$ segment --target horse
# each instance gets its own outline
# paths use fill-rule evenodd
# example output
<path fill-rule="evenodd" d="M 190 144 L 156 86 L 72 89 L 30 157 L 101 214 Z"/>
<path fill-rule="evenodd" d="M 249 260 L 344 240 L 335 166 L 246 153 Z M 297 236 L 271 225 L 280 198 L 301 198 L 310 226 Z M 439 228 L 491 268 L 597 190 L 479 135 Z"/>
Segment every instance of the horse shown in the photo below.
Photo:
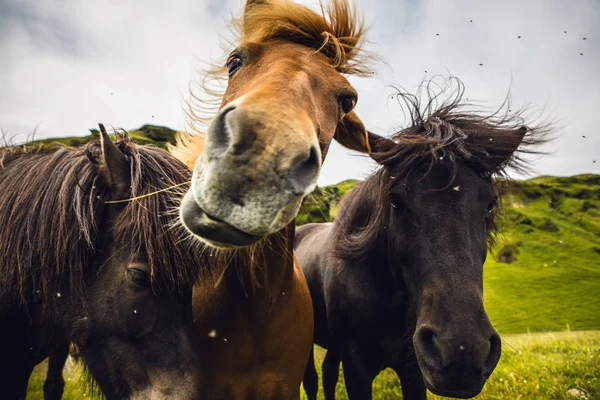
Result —
<path fill-rule="evenodd" d="M 467 109 L 461 100 L 464 86 L 459 82 L 456 94 L 436 107 L 435 98 L 428 98 L 426 110 L 420 107 L 422 95 L 400 94 L 409 108 L 412 123 L 389 139 L 372 135 L 372 157 L 381 167 L 341 200 L 335 222 L 303 225 L 297 229 L 295 250 L 309 285 L 315 316 L 314 343 L 328 350 L 322 365 L 322 385 L 326 400 L 334 400 L 341 361 L 349 400 L 372 399 L 372 382 L 383 369 L 392 368 L 400 379 L 404 399 L 426 399 L 426 389 L 441 396 L 469 398 L 479 394 L 501 355 L 501 340 L 485 312 L 483 301 L 483 265 L 496 231 L 494 219 L 498 211 L 499 191 L 494 177 L 504 177 L 508 167 L 525 169 L 522 154 L 532 152 L 531 147 L 546 140 L 545 129 L 528 127 L 518 113 L 486 115 Z M 304 376 L 304 387 L 309 400 L 317 399 L 318 378 L 312 353 Z"/>
<path fill-rule="evenodd" d="M 204 374 L 202 386 L 207 388 L 207 399 L 299 399 L 302 380 L 312 345 L 313 327 L 312 305 L 305 279 L 293 255 L 294 219 L 304 197 L 315 188 L 321 165 L 333 138 L 350 149 L 368 153 L 367 131 L 354 111 L 358 96 L 344 74 L 368 74 L 368 53 L 362 49 L 365 31 L 363 23 L 347 0 L 330 0 L 322 5 L 321 14 L 287 0 L 247 0 L 242 17 L 233 21 L 237 45 L 227 58 L 226 66 L 212 72 L 228 76 L 227 88 L 222 96 L 215 98 L 220 105 L 205 133 L 181 136 L 171 152 L 193 169 L 192 183 L 180 206 L 180 220 L 195 238 L 209 246 L 212 257 L 208 267 L 214 279 L 206 279 L 196 285 L 193 297 L 193 312 Z M 190 109 L 193 130 L 201 133 L 206 103 L 192 103 Z"/>
<path fill-rule="evenodd" d="M 164 190 L 175 184 L 190 183 L 189 169 L 164 150 L 148 146 L 137 146 L 124 137 L 114 144 L 104 129 L 101 138 L 81 148 L 18 146 L 0 148 L 0 337 L 0 384 L 3 399 L 25 399 L 28 381 L 35 365 L 50 356 L 48 376 L 44 389 L 46 399 L 60 399 L 64 388 L 62 370 L 71 342 L 76 344 L 97 389 L 108 399 L 196 398 L 200 396 L 200 369 L 194 342 L 191 303 L 192 287 L 199 275 L 200 251 L 194 243 L 180 240 L 188 235 L 183 229 L 174 226 L 179 198 Z"/>

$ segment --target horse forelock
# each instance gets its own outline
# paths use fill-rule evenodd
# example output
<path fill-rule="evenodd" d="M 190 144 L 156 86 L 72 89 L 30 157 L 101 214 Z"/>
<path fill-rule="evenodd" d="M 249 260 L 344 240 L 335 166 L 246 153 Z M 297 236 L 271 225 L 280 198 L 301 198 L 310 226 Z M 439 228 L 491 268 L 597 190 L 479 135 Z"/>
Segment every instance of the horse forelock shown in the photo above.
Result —
<path fill-rule="evenodd" d="M 263 43 L 273 39 L 280 39 L 304 45 L 324 54 L 329 59 L 332 66 L 342 73 L 364 75 L 371 73 L 369 62 L 375 57 L 364 50 L 364 38 L 367 30 L 363 18 L 359 16 L 354 6 L 347 0 L 332 0 L 320 2 L 321 14 L 313 11 L 307 7 L 288 0 L 272 0 L 247 7 L 243 17 L 232 21 L 237 43 Z"/>
<path fill-rule="evenodd" d="M 189 169 L 166 151 L 150 146 L 140 146 L 130 143 L 123 146 L 122 150 L 129 160 L 131 181 L 131 198 L 125 204 L 114 224 L 114 237 L 118 246 L 127 246 L 132 255 L 143 254 L 148 261 L 153 281 L 170 289 L 176 289 L 182 286 L 189 287 L 196 279 L 202 267 L 201 256 L 202 248 L 187 240 L 188 234 L 178 221 L 178 205 L 186 191 L 191 178 Z"/>
<path fill-rule="evenodd" d="M 464 161 L 476 168 L 481 175 L 489 176 L 504 177 L 509 169 L 527 173 L 531 166 L 524 157 L 528 154 L 542 154 L 538 146 L 550 141 L 551 123 L 537 126 L 528 124 L 524 116 L 526 109 L 513 110 L 508 96 L 500 107 L 490 112 L 484 112 L 483 108 L 474 102 L 464 101 L 464 84 L 457 78 L 451 77 L 439 83 L 435 78 L 421 84 L 417 92 L 413 94 L 400 90 L 395 95 L 409 119 L 409 127 L 400 130 L 391 137 L 396 145 L 374 156 L 378 162 L 386 167 L 396 175 L 406 175 L 422 161 Z M 489 158 L 492 153 L 508 150 L 518 130 L 525 130 L 525 134 L 521 142 L 515 146 L 516 150 L 502 162 L 494 166 L 489 166 Z"/>

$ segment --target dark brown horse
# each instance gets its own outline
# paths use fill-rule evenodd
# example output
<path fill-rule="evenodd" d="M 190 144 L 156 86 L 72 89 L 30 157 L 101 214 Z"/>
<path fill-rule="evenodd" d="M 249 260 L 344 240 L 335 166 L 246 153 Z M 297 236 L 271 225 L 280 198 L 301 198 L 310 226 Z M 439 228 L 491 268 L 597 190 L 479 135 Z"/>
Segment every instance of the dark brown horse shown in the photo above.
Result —
<path fill-rule="evenodd" d="M 124 139 L 115 145 L 105 133 L 101 140 L 76 149 L 70 148 L 38 149 L 31 147 L 7 147 L 0 150 L 0 397 L 8 399 L 25 399 L 28 379 L 35 365 L 50 356 L 49 379 L 45 386 L 46 398 L 60 398 L 64 384 L 61 373 L 71 340 L 78 345 L 88 370 L 107 399 L 140 398 L 146 399 L 165 398 L 186 399 L 199 397 L 199 369 L 192 332 L 191 292 L 198 275 L 199 252 L 196 247 L 180 240 L 186 235 L 181 228 L 170 228 L 179 199 L 165 192 L 131 201 L 126 200 L 189 181 L 191 175 L 186 167 L 165 151 L 150 147 L 137 146 Z"/>
<path fill-rule="evenodd" d="M 183 223 L 196 238 L 212 246 L 237 250 L 215 251 L 209 266 L 213 277 L 199 282 L 195 289 L 193 305 L 196 328 L 200 344 L 204 374 L 203 387 L 209 388 L 207 399 L 296 399 L 312 345 L 313 327 L 312 305 L 305 279 L 293 256 L 294 218 L 304 197 L 314 189 L 322 162 L 333 137 L 347 147 L 364 152 L 369 151 L 366 130 L 353 111 L 358 96 L 343 74 L 366 73 L 360 46 L 364 35 L 362 23 L 347 0 L 331 0 L 323 6 L 323 15 L 287 0 L 248 0 L 242 18 L 234 22 L 238 34 L 236 47 L 227 58 L 226 67 L 217 70 L 229 76 L 227 91 L 219 98 L 220 106 L 205 134 L 186 137 L 173 152 L 194 170 L 191 189 L 182 202 L 181 215 Z"/>
<path fill-rule="evenodd" d="M 404 399 L 426 399 L 426 388 L 439 395 L 466 398 L 478 395 L 500 358 L 501 343 L 484 310 L 482 276 L 487 247 L 495 232 L 494 217 L 497 211 L 498 193 L 493 177 L 503 175 L 506 168 L 522 166 L 519 154 L 526 150 L 521 147 L 543 142 L 543 131 L 531 130 L 517 117 L 481 116 L 463 109 L 461 103 L 462 83 L 459 90 L 455 98 L 438 109 L 420 113 L 418 97 L 404 96 L 412 112 L 412 125 L 388 139 L 371 136 L 372 157 L 381 165 L 380 169 L 349 194 L 341 203 L 336 221 L 332 224 L 310 224 L 298 228 L 295 248 L 309 285 L 315 314 L 315 343 L 328 349 L 322 368 L 325 399 L 334 399 L 340 361 L 342 362 L 348 396 L 351 400 L 372 399 L 372 381 L 384 368 L 393 368 L 400 378 Z M 318 383 L 313 356 L 305 374 L 304 385 L 309 399 L 316 399 Z"/>

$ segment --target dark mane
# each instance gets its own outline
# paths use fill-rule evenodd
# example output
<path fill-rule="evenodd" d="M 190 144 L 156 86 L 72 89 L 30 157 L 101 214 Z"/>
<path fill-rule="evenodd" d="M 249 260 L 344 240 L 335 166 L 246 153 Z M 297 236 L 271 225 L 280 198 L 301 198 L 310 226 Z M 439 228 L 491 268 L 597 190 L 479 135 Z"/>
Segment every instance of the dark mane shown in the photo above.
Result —
<path fill-rule="evenodd" d="M 530 167 L 524 155 L 541 153 L 536 147 L 550 140 L 550 124 L 536 127 L 526 124 L 523 110 L 512 111 L 508 99 L 495 111 L 487 114 L 473 110 L 476 105 L 463 102 L 464 86 L 461 81 L 451 77 L 441 85 L 432 80 L 422 85 L 415 95 L 400 91 L 396 95 L 410 118 L 410 125 L 394 134 L 391 141 L 374 139 L 372 144 L 373 152 L 371 156 L 382 167 L 342 200 L 335 226 L 338 248 L 336 255 L 346 259 L 363 259 L 374 245 L 388 217 L 389 192 L 395 181 L 408 175 L 415 168 L 425 162 L 429 164 L 429 170 L 437 163 L 449 163 L 456 174 L 456 163 L 460 161 L 469 165 L 485 179 L 506 178 L 508 169 L 526 173 Z M 491 216 L 488 239 L 491 246 L 497 228 Z M 455 85 L 448 98 L 438 103 L 444 91 L 451 89 Z M 497 180 L 493 180 L 497 190 Z"/>
<path fill-rule="evenodd" d="M 445 156 L 453 161 L 462 160 L 476 167 L 480 172 L 496 176 L 505 176 L 507 169 L 525 172 L 531 167 L 523 156 L 530 154 L 541 154 L 537 146 L 549 141 L 550 124 L 535 127 L 526 123 L 524 116 L 525 110 L 512 110 L 509 98 L 496 110 L 486 114 L 474 103 L 463 102 L 464 84 L 456 78 L 450 78 L 441 85 L 432 80 L 422 85 L 415 94 L 398 91 L 396 96 L 410 118 L 410 125 L 392 136 L 395 146 L 391 148 L 376 148 L 376 160 L 379 164 L 393 168 L 397 174 L 412 168 L 418 160 L 429 159 L 433 163 Z M 515 131 L 524 131 L 524 136 L 518 149 L 500 164 L 495 164 L 496 158 L 502 158 L 507 152 L 511 152 L 515 143 Z M 451 91 L 450 96 L 438 104 L 445 91 Z M 435 93 L 435 88 L 441 88 L 439 93 Z"/>
<path fill-rule="evenodd" d="M 106 227 L 106 212 L 112 193 L 102 180 L 100 161 L 101 148 L 97 141 L 80 148 L 57 146 L 51 148 L 24 146 L 0 148 L 0 256 L 0 299 L 11 299 L 22 303 L 39 300 L 51 301 L 62 291 L 71 295 L 82 296 L 84 292 L 84 277 L 88 263 L 96 252 L 99 236 Z M 173 224 L 174 216 L 169 215 L 178 207 L 182 186 L 175 196 L 174 191 L 166 191 L 124 203 L 122 210 L 114 222 L 115 242 L 118 248 L 126 248 L 134 252 L 146 251 L 154 283 L 175 291 L 181 284 L 191 285 L 198 274 L 200 249 L 191 242 L 183 240 L 187 235 L 183 228 Z M 138 197 L 178 184 L 189 182 L 191 175 L 187 168 L 167 152 L 150 146 L 139 146 L 122 139 L 117 145 L 130 161 L 131 175 L 131 197 Z"/>
<path fill-rule="evenodd" d="M 334 255 L 340 258 L 348 260 L 365 260 L 368 254 L 374 247 L 381 232 L 380 230 L 386 221 L 388 204 L 387 195 L 384 191 L 388 184 L 382 180 L 386 177 L 382 174 L 383 168 L 362 182 L 342 199 L 338 208 L 338 215 L 334 222 L 333 230 L 335 237 L 335 245 Z"/>

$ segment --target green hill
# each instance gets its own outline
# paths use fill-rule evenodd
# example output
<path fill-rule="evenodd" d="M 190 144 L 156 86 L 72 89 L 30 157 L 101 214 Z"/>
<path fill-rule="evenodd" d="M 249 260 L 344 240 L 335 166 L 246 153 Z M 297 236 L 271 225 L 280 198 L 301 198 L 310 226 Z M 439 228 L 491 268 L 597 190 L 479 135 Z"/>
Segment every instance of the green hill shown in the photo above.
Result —
<path fill-rule="evenodd" d="M 340 199 L 361 181 L 355 180 L 346 180 L 335 185 L 322 187 L 317 187 L 315 191 L 306 198 L 296 219 L 296 225 L 300 226 L 307 223 L 328 222 L 334 218 L 337 212 L 337 205 Z"/>
<path fill-rule="evenodd" d="M 485 264 L 485 304 L 492 321 L 501 333 L 518 333 L 530 331 L 547 331 L 600 329 L 600 175 L 580 175 L 571 177 L 540 177 L 524 181 L 510 182 L 505 189 L 501 222 L 501 234 L 496 247 Z M 336 185 L 319 188 L 304 204 L 297 219 L 298 224 L 333 220 L 339 199 L 356 185 L 357 181 L 345 181 Z"/>
<path fill-rule="evenodd" d="M 177 131 L 171 129 L 167 127 L 146 124 L 139 128 L 127 132 L 134 142 L 140 144 L 152 144 L 162 148 L 166 148 L 167 143 L 175 144 L 175 138 Z M 99 130 L 95 129 L 90 129 L 90 134 L 86 136 L 76 136 L 53 138 L 38 140 L 31 142 L 32 145 L 48 145 L 56 142 L 64 144 L 68 146 L 80 146 L 85 144 L 90 141 L 99 137 Z"/>

